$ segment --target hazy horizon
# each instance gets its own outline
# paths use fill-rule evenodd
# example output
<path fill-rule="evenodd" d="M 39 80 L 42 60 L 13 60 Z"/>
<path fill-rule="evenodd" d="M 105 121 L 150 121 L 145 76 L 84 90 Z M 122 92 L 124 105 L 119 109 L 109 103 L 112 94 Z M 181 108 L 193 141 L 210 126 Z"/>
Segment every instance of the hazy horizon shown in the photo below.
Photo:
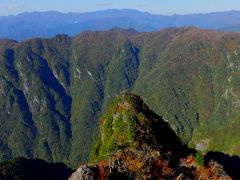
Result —
<path fill-rule="evenodd" d="M 188 0 L 178 1 L 179 0 L 160 1 L 150 0 L 147 2 L 144 0 L 123 0 L 119 2 L 115 2 L 112 0 L 101 0 L 103 1 L 95 0 L 82 1 L 72 0 L 52 0 L 50 1 L 44 0 L 37 2 L 33 0 L 12 0 L 10 1 L 5 1 L 1 2 L 0 9 L 0 16 L 15 15 L 26 12 L 32 12 L 37 11 L 41 12 L 50 11 L 55 11 L 65 13 L 73 12 L 74 13 L 79 13 L 92 12 L 110 9 L 131 9 L 146 12 L 153 14 L 169 15 L 180 14 L 178 15 L 205 13 L 217 12 L 237 10 L 236 7 L 240 7 L 240 2 L 233 0 L 210 0 L 203 0 L 199 2 L 193 2 L 192 0 Z"/>
<path fill-rule="evenodd" d="M 196 12 L 181 14 L 179 13 L 165 14 L 151 12 L 137 9 L 125 8 L 109 8 L 111 9 L 106 9 L 91 11 L 76 12 L 72 11 L 67 12 L 55 10 L 40 10 L 26 11 L 20 12 L 15 14 L 3 15 L 0 14 L 1 17 L 14 16 L 15 16 L 26 13 L 32 13 L 36 12 L 40 13 L 51 12 L 55 12 L 64 14 L 73 13 L 91 13 L 104 11 L 113 10 L 130 10 L 137 11 L 145 13 L 147 13 L 155 15 L 162 15 L 166 16 L 183 15 L 199 14 L 203 14 L 218 13 L 224 12 L 239 11 L 240 13 L 240 8 L 239 10 L 237 9 L 227 10 L 217 11 L 201 12 Z"/>

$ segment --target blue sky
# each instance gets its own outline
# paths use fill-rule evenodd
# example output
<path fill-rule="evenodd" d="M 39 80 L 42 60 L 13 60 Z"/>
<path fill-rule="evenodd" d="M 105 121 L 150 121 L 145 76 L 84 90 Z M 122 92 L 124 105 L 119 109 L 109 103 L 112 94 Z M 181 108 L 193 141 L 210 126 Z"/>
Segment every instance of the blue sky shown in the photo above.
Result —
<path fill-rule="evenodd" d="M 63 12 L 87 12 L 115 8 L 121 9 L 125 8 L 132 9 L 136 9 L 153 13 L 158 14 L 169 14 L 167 15 L 176 14 L 201 13 L 210 12 L 232 10 L 240 10 L 240 0 L 0 0 L 0 15 L 7 15 L 16 14 L 27 11 L 44 11 L 53 10 Z"/>

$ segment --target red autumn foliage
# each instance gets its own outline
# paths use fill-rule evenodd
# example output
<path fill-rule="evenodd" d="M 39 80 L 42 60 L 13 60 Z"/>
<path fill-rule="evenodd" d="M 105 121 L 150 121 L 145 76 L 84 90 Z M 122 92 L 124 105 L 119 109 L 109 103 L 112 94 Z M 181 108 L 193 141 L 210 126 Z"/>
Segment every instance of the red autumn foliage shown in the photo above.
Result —
<path fill-rule="evenodd" d="M 108 177 L 110 173 L 110 169 L 108 164 L 107 161 L 103 160 L 101 161 L 100 161 L 98 165 L 99 169 L 99 172 L 101 180 L 104 180 L 108 178 L 106 177 Z"/>

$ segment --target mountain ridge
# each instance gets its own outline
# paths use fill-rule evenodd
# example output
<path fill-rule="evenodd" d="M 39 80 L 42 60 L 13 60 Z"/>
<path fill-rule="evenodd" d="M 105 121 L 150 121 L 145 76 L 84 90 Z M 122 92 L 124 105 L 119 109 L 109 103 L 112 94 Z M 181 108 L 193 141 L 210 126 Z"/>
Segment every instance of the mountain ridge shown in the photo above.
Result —
<path fill-rule="evenodd" d="M 0 41 L 0 79 L 2 99 L 0 103 L 1 112 L 0 119 L 1 123 L 0 156 L 2 160 L 18 156 L 34 157 L 56 162 L 61 161 L 73 167 L 79 166 L 79 162 L 86 162 L 99 132 L 98 119 L 105 111 L 108 103 L 116 95 L 123 91 L 130 91 L 140 95 L 150 108 L 169 122 L 171 126 L 184 142 L 188 143 L 193 147 L 206 141 L 206 149 L 235 155 L 239 155 L 238 148 L 239 142 L 236 136 L 238 122 L 238 86 L 239 66 L 238 57 L 240 53 L 240 34 L 209 31 L 193 28 L 170 28 L 162 31 L 147 33 L 138 33 L 131 30 L 120 30 L 89 32 L 85 32 L 75 37 L 71 37 L 64 35 L 59 35 L 49 39 L 34 39 L 16 43 L 12 41 Z"/>

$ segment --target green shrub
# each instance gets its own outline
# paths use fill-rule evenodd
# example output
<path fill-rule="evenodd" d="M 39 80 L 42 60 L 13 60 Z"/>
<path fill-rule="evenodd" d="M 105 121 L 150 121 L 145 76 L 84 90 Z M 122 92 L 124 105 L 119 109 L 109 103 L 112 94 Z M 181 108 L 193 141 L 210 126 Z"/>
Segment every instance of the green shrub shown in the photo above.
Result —
<path fill-rule="evenodd" d="M 199 152 L 197 152 L 195 156 L 195 160 L 196 160 L 198 166 L 204 166 L 204 156 Z"/>

